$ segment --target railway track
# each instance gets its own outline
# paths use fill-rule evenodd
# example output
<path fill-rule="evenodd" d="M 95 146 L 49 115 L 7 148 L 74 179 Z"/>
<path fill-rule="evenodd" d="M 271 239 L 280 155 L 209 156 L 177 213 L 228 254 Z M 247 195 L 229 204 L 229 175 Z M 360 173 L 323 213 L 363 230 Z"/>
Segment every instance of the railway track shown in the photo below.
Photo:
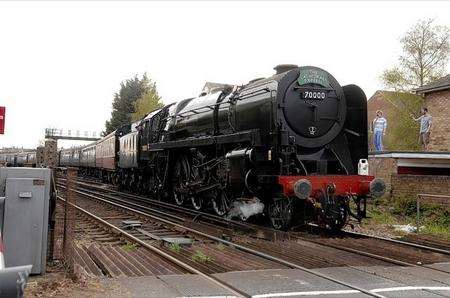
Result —
<path fill-rule="evenodd" d="M 81 195 L 96 199 L 104 200 L 108 202 L 115 201 L 120 208 L 129 208 L 149 216 L 156 213 L 159 220 L 165 220 L 181 226 L 188 225 L 195 228 L 193 232 L 226 245 L 240 249 L 245 252 L 250 252 L 256 256 L 269 259 L 291 268 L 311 268 L 341 266 L 345 266 L 360 270 L 356 266 L 375 265 L 380 265 L 384 266 L 395 265 L 425 268 L 447 274 L 450 272 L 414 263 L 414 259 L 402 260 L 391 258 L 371 252 L 364 251 L 364 247 L 352 248 L 342 243 L 334 243 L 302 236 L 298 233 L 287 233 L 274 230 L 239 221 L 228 221 L 210 214 L 206 214 L 189 209 L 131 194 L 121 192 L 97 186 L 93 187 L 85 182 L 79 182 L 78 186 L 83 186 L 82 190 L 77 190 Z M 356 238 L 369 238 L 365 235 L 350 233 L 344 233 L 348 236 L 352 235 L 348 239 L 352 241 Z M 431 258 L 424 261 L 431 263 L 438 261 L 449 261 L 450 259 Z M 288 242 L 266 241 L 267 234 L 273 240 L 288 239 Z M 394 241 L 396 245 L 410 246 L 409 243 Z M 376 239 L 371 236 L 372 240 L 382 241 L 390 243 L 389 239 Z M 434 249 L 427 247 L 413 247 L 417 250 Z M 234 234 L 237 229 L 241 229 L 239 235 Z M 220 228 L 210 223 L 220 223 Z M 230 239 L 234 238 L 233 242 L 221 238 Z M 443 251 L 438 254 L 450 253 L 447 251 Z M 202 223 L 195 224 L 194 219 Z M 360 256 L 360 258 L 355 261 L 355 256 Z M 153 207 L 142 206 L 147 204 Z M 249 232 L 252 237 L 248 237 Z"/>
<path fill-rule="evenodd" d="M 170 226 L 179 232 L 182 231 L 185 236 L 188 234 L 195 239 L 203 238 L 228 247 L 231 249 L 247 254 L 246 258 L 251 255 L 254 258 L 261 260 L 269 261 L 278 266 L 284 266 L 284 268 L 295 268 L 335 283 L 374 297 L 382 297 L 382 296 L 346 282 L 341 281 L 298 264 L 298 260 L 289 259 L 285 253 L 283 258 L 271 245 L 263 250 L 261 246 L 251 247 L 244 244 L 253 242 L 244 241 L 238 242 L 236 241 L 226 240 L 190 227 L 192 222 L 189 221 L 189 226 L 185 224 L 180 224 L 180 217 L 177 222 L 151 213 L 138 210 L 126 205 L 115 202 L 110 198 L 108 200 L 103 197 L 100 197 L 77 190 L 80 195 L 77 202 L 77 210 L 89 216 L 94 219 L 130 240 L 151 250 L 161 256 L 165 256 L 174 258 L 174 255 L 158 248 L 149 248 L 155 247 L 118 226 L 117 222 L 114 224 L 98 215 L 89 212 L 85 208 L 93 210 L 92 201 L 100 202 L 103 204 L 108 204 L 121 212 L 133 213 L 135 218 L 137 215 L 143 222 L 147 222 L 147 220 L 154 221 Z M 188 266 L 178 259 L 178 265 L 190 272 L 195 272 L 206 278 L 213 276 L 206 270 L 197 269 L 188 264 Z M 227 288 L 233 293 L 238 296 L 247 296 L 245 294 L 225 283 L 222 287 Z M 120 218 L 123 224 L 123 216 L 119 216 L 115 213 L 114 216 L 108 216 L 116 219 Z M 213 277 L 211 281 L 218 285 L 222 282 Z M 324 264 L 325 267 L 330 264 Z"/>
<path fill-rule="evenodd" d="M 92 185 L 87 182 L 77 181 L 78 185 L 97 191 L 97 195 L 100 192 L 116 195 L 120 195 L 123 199 L 127 199 L 136 203 L 141 203 L 147 206 L 151 206 L 165 213 L 183 214 L 186 218 L 192 218 L 212 223 L 216 226 L 218 225 L 233 231 L 233 232 L 250 233 L 253 237 L 271 240 L 305 239 L 304 233 L 288 232 L 280 231 L 267 227 L 236 220 L 225 219 L 221 217 L 208 213 L 198 211 L 173 204 L 152 199 L 142 196 L 107 188 L 97 185 Z M 446 246 L 446 242 L 428 242 L 412 237 L 408 239 L 409 241 L 394 239 L 346 231 L 342 231 L 337 235 L 332 235 L 316 226 L 311 226 L 309 232 L 323 234 L 326 238 L 333 237 L 338 237 L 339 239 L 348 238 L 348 242 L 352 243 L 354 239 L 358 240 L 365 239 L 370 243 L 366 244 L 383 243 L 397 245 L 403 247 L 410 247 L 415 249 L 427 251 L 446 255 L 450 255 L 450 246 Z"/>
<path fill-rule="evenodd" d="M 102 225 L 113 231 L 121 236 L 126 238 L 134 243 L 138 244 L 146 249 L 159 256 L 190 273 L 199 275 L 211 282 L 223 288 L 232 293 L 238 297 L 249 297 L 248 295 L 233 287 L 225 282 L 218 279 L 212 275 L 205 273 L 197 268 L 194 267 L 186 262 L 184 262 L 177 258 L 169 254 L 165 251 L 161 249 L 154 245 L 149 244 L 148 242 L 143 240 L 135 234 L 129 232 L 124 229 L 126 228 L 121 228 L 102 217 L 95 214 L 87 210 L 86 207 L 92 207 L 92 204 L 86 204 L 85 208 L 75 205 L 72 206 L 77 209 L 76 210 L 84 215 L 89 217 L 97 222 Z M 65 199 L 61 197 L 57 198 L 65 202 Z M 119 217 L 115 214 L 114 218 L 116 219 Z M 110 215 L 105 217 L 110 218 Z M 142 233 L 145 235 L 147 233 Z"/>

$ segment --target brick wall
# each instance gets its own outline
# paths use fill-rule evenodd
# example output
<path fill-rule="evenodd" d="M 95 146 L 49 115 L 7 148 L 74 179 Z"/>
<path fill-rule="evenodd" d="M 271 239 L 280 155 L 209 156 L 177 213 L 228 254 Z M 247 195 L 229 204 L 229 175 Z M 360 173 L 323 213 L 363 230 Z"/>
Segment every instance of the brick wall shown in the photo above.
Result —
<path fill-rule="evenodd" d="M 429 151 L 450 151 L 450 90 L 444 90 L 446 91 L 435 92 L 426 94 L 425 99 L 425 104 L 433 118 L 433 123 L 429 147 Z"/>
<path fill-rule="evenodd" d="M 46 139 L 44 149 L 44 166 L 48 167 L 53 168 L 58 166 L 58 158 L 57 145 L 57 141 L 55 140 L 50 139 Z"/>
<path fill-rule="evenodd" d="M 382 179 L 385 181 L 387 189 L 387 194 L 391 188 L 391 177 L 393 174 L 397 174 L 397 164 L 396 159 L 392 158 L 369 157 L 369 174 Z"/>
<path fill-rule="evenodd" d="M 397 174 L 397 159 L 389 157 L 377 157 L 369 156 L 369 174 L 384 180 L 386 184 L 386 195 L 390 197 L 407 197 L 416 198 L 418 193 L 437 195 L 441 194 L 444 195 L 450 195 L 450 176 L 428 175 L 417 175 Z M 430 199 L 425 198 L 424 200 L 430 201 Z"/>
<path fill-rule="evenodd" d="M 409 196 L 415 198 L 419 193 L 426 194 L 432 194 L 436 195 L 440 194 L 445 195 L 450 195 L 450 176 L 421 175 L 412 175 L 392 174 L 391 179 L 391 190 L 392 196 L 397 197 L 402 197 Z"/>
<path fill-rule="evenodd" d="M 45 153 L 45 147 L 43 146 L 38 146 L 36 150 L 36 167 L 44 167 L 45 165 L 44 160 L 45 156 L 44 151 Z"/>

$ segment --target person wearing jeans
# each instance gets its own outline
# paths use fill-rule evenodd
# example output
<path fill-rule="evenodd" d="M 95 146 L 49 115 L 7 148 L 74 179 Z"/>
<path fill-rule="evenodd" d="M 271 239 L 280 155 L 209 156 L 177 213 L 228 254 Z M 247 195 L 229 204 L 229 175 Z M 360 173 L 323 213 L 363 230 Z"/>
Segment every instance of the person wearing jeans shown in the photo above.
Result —
<path fill-rule="evenodd" d="M 372 124 L 373 140 L 375 151 L 383 151 L 383 137 L 386 133 L 387 124 L 387 120 L 383 117 L 383 112 L 379 109 L 376 113 L 377 117 L 373 120 Z"/>

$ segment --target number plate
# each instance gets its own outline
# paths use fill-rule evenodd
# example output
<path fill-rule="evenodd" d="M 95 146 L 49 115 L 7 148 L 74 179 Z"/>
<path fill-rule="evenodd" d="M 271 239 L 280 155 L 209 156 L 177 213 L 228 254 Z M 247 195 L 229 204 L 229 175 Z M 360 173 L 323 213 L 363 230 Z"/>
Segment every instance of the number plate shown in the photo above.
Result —
<path fill-rule="evenodd" d="M 327 98 L 327 92 L 323 91 L 312 91 L 304 90 L 306 91 L 301 91 L 301 98 L 306 99 L 319 100 L 323 100 Z"/>

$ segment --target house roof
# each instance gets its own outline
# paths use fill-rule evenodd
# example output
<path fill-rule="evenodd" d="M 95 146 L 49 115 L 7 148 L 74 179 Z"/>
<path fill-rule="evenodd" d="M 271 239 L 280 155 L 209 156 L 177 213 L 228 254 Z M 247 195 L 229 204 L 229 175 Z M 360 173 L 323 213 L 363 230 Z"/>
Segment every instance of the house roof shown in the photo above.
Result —
<path fill-rule="evenodd" d="M 423 86 L 416 89 L 414 90 L 418 93 L 422 93 L 422 94 L 443 90 L 450 89 L 450 74 L 447 75 L 433 82 Z"/>

